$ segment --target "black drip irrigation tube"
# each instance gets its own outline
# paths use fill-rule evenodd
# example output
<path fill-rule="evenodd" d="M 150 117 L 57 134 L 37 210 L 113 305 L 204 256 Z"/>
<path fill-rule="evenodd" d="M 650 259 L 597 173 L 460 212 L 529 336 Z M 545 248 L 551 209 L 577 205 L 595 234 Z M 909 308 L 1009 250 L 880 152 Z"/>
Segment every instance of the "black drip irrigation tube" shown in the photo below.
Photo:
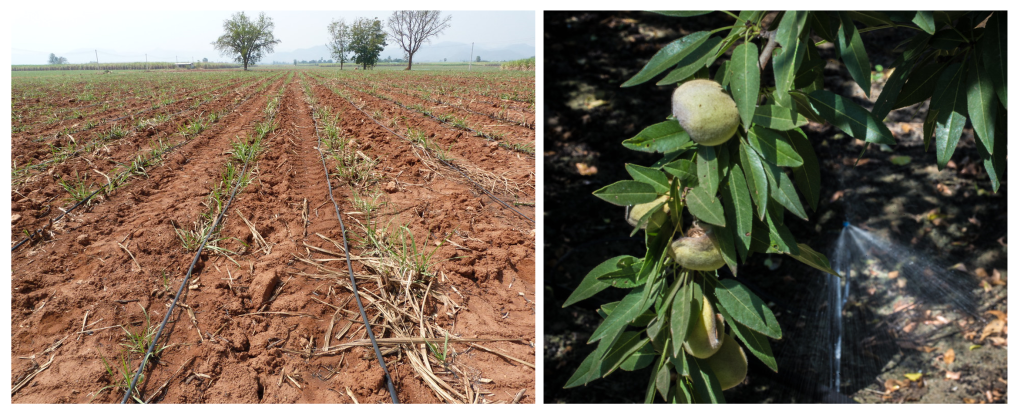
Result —
<path fill-rule="evenodd" d="M 461 126 L 450 123 L 430 113 L 416 110 L 396 100 L 383 96 L 379 96 L 369 92 L 341 83 L 342 85 L 359 92 L 388 101 L 404 109 L 421 114 L 430 118 L 441 124 L 450 128 L 472 132 L 473 134 L 478 135 L 491 142 L 500 142 L 489 134 L 470 128 L 467 126 Z M 379 125 L 381 124 L 371 117 Z M 506 148 L 514 151 L 515 149 Z M 360 109 L 360 112 L 366 113 Z M 385 127 L 385 129 L 391 130 Z"/>
<path fill-rule="evenodd" d="M 512 206 L 494 196 L 494 195 L 467 175 L 458 167 L 448 161 L 435 157 L 434 159 L 454 170 L 460 174 L 475 186 L 491 198 L 491 199 L 514 212 L 525 219 L 535 224 L 534 220 L 520 212 Z M 410 142 L 412 144 L 411 140 L 396 133 L 389 128 L 379 122 L 371 116 L 351 102 L 347 98 L 343 97 L 347 102 L 366 116 L 379 126 L 395 136 Z"/>
<path fill-rule="evenodd" d="M 146 364 L 160 338 L 165 327 L 168 322 L 179 299 L 190 279 L 195 266 L 201 255 L 209 238 L 213 235 L 235 197 L 242 182 L 245 178 L 249 164 L 250 164 L 256 151 L 252 150 L 246 160 L 242 170 L 239 174 L 239 178 L 232 190 L 230 197 L 223 207 L 201 243 L 187 271 L 186 275 L 161 323 L 159 328 L 153 337 L 153 341 L 148 348 L 146 353 L 143 358 L 141 363 L 126 391 L 125 395 L 120 403 L 125 404 L 129 398 L 139 378 L 144 370 Z M 275 117 L 271 117 L 272 122 Z"/>
<path fill-rule="evenodd" d="M 22 240 L 12 247 L 11 251 L 14 252 L 25 243 L 33 239 L 36 235 L 41 233 L 45 228 L 57 222 L 69 213 L 81 205 L 86 203 L 94 196 L 98 193 L 106 189 L 113 184 L 115 180 L 119 180 L 124 174 L 131 172 L 131 170 L 127 170 L 121 173 L 117 178 L 112 180 L 105 185 L 94 191 L 85 198 L 77 203 L 67 210 L 65 210 L 57 217 L 47 222 L 46 226 L 39 228 L 32 232 L 29 236 Z M 173 153 L 174 150 L 196 139 L 194 138 L 182 142 L 169 148 L 165 153 L 166 154 Z M 251 99 L 253 95 L 236 105 L 237 106 Z"/>
<path fill-rule="evenodd" d="M 358 289 L 352 266 L 347 238 L 347 232 L 340 213 L 339 207 L 333 195 L 329 173 L 321 148 L 322 143 L 319 134 L 319 128 L 316 120 L 316 116 L 312 115 L 317 135 L 318 143 L 317 147 L 324 170 L 328 188 L 329 197 L 334 206 L 336 215 L 342 230 L 342 235 L 347 267 L 352 288 L 362 319 L 366 329 L 379 364 L 383 370 L 390 395 L 393 403 L 400 403 L 391 377 L 389 373 L 373 332 L 360 297 L 358 293 Z"/>

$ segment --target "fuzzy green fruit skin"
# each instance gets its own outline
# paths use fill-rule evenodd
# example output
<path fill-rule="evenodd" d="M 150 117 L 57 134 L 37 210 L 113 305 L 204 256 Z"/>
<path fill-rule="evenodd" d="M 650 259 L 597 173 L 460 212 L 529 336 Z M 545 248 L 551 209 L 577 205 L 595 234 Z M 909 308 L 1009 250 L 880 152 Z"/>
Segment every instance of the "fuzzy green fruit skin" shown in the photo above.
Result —
<path fill-rule="evenodd" d="M 668 196 L 661 196 L 652 202 L 634 205 L 627 214 L 626 220 L 630 225 L 635 227 L 642 216 L 644 215 L 656 206 L 662 206 L 667 202 Z M 661 226 L 667 217 L 667 212 L 663 211 L 664 212 L 658 212 L 651 216 L 645 224 L 640 228 L 646 228 L 648 223 L 653 223 L 653 226 Z"/>
<path fill-rule="evenodd" d="M 719 317 L 717 319 L 709 299 L 705 296 L 703 299 L 703 307 L 701 311 L 701 319 L 697 322 L 691 325 L 683 343 L 685 351 L 696 358 L 708 358 L 716 354 L 722 345 L 722 337 L 724 329 L 724 323 Z"/>
<path fill-rule="evenodd" d="M 694 237 L 683 237 L 671 243 L 670 248 L 670 256 L 681 266 L 692 270 L 703 271 L 713 271 L 725 265 L 725 261 L 721 254 L 717 241 L 714 236 L 713 232 L 709 227 L 702 236 Z"/>
<path fill-rule="evenodd" d="M 697 79 L 684 83 L 674 91 L 672 99 L 672 111 L 681 126 L 695 143 L 707 146 L 715 146 L 726 142 L 735 134 L 740 122 L 738 109 L 734 101 L 716 81 Z"/>
<path fill-rule="evenodd" d="M 731 335 L 726 334 L 723 339 L 722 344 L 717 353 L 706 359 L 724 391 L 740 384 L 746 376 L 747 372 L 748 364 L 747 358 L 743 349 L 735 339 Z"/>

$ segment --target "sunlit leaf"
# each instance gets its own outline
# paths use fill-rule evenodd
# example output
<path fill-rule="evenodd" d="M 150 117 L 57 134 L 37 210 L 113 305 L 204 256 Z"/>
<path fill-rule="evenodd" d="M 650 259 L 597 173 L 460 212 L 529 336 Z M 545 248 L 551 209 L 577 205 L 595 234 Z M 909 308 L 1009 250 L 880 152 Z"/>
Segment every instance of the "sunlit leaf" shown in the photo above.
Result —
<path fill-rule="evenodd" d="M 931 11 L 917 11 L 912 21 L 914 23 L 919 27 L 926 32 L 930 34 L 934 34 L 936 29 L 934 19 Z"/>
<path fill-rule="evenodd" d="M 730 279 L 724 279 L 719 281 L 714 291 L 716 297 L 723 307 L 736 322 L 745 326 L 752 330 L 774 339 L 782 339 L 782 330 L 770 308 L 757 296 L 747 288 L 738 282 Z"/>
<path fill-rule="evenodd" d="M 765 159 L 769 162 L 779 166 L 792 167 L 801 166 L 803 162 L 800 156 L 790 144 L 788 140 L 773 130 L 759 126 L 754 126 L 748 134 L 747 142 Z"/>
<path fill-rule="evenodd" d="M 640 84 L 649 80 L 673 66 L 695 49 L 707 39 L 710 33 L 706 31 L 699 31 L 678 39 L 667 45 L 657 52 L 639 73 L 635 75 L 623 84 L 622 87 L 628 87 Z"/>
<path fill-rule="evenodd" d="M 802 243 L 798 244 L 799 254 L 797 255 L 790 254 L 791 257 L 807 265 L 822 271 L 839 277 L 839 274 L 834 271 L 831 267 L 828 258 L 822 254 L 817 252 L 807 245 Z"/>
<path fill-rule="evenodd" d="M 681 127 L 677 120 L 668 120 L 647 127 L 634 137 L 623 141 L 623 146 L 633 150 L 645 152 L 670 152 L 686 148 L 694 145 L 689 135 Z"/>
<path fill-rule="evenodd" d="M 855 82 L 859 85 L 864 92 L 866 96 L 870 97 L 871 91 L 871 75 L 870 63 L 867 56 L 866 50 L 860 35 L 851 18 L 847 13 L 840 12 L 841 23 L 841 34 L 838 39 L 837 47 L 840 55 L 847 68 Z"/>
<path fill-rule="evenodd" d="M 719 167 L 715 147 L 709 146 L 699 146 L 697 150 L 697 174 L 701 188 L 710 193 L 717 192 L 719 183 Z"/>
<path fill-rule="evenodd" d="M 677 63 L 678 68 L 672 70 L 661 80 L 656 83 L 656 85 L 667 85 L 682 81 L 695 74 L 702 68 L 706 67 L 706 62 L 708 58 L 716 53 L 722 40 L 720 37 L 710 37 L 703 42 Z"/>
<path fill-rule="evenodd" d="M 726 216 L 728 226 L 732 226 L 733 233 L 738 240 L 735 247 L 742 260 L 746 260 L 747 251 L 750 247 L 753 212 L 745 177 L 740 164 L 740 160 L 737 156 L 731 163 L 727 179 L 728 183 L 722 197 L 722 201 Z"/>
<path fill-rule="evenodd" d="M 760 70 L 758 64 L 758 54 L 756 45 L 748 42 L 737 46 L 732 55 L 731 66 L 730 90 L 737 105 L 744 129 L 749 129 L 753 118 L 760 89 Z"/>
<path fill-rule="evenodd" d="M 783 134 L 803 159 L 803 165 L 793 169 L 793 179 L 797 187 L 807 200 L 812 210 L 816 210 L 817 203 L 819 199 L 820 189 L 820 173 L 818 159 L 810 142 L 805 134 L 799 128 L 788 131 Z"/>
<path fill-rule="evenodd" d="M 866 142 L 890 145 L 896 144 L 891 132 L 882 121 L 855 102 L 849 99 L 825 90 L 819 90 L 806 94 L 807 98 L 816 114 L 849 135 Z"/>
<path fill-rule="evenodd" d="M 593 269 L 587 274 L 579 285 L 568 298 L 562 306 L 564 308 L 588 298 L 609 287 L 611 285 L 601 281 L 597 278 L 599 277 L 622 269 L 618 266 L 620 261 L 631 258 L 635 259 L 635 257 L 627 255 L 622 255 L 606 260 Z"/>
<path fill-rule="evenodd" d="M 803 126 L 809 124 L 806 119 L 795 111 L 776 105 L 763 105 L 757 107 L 753 114 L 753 123 L 768 128 L 776 130 L 784 131 Z"/>
<path fill-rule="evenodd" d="M 778 373 L 778 366 L 772 352 L 770 343 L 764 335 L 754 331 L 742 325 L 738 325 L 723 307 L 722 311 L 723 317 L 733 331 L 733 335 L 741 341 L 754 355 L 771 369 Z"/>
<path fill-rule="evenodd" d="M 663 195 L 667 193 L 669 188 L 669 183 L 667 178 L 662 171 L 633 164 L 627 162 L 626 166 L 627 172 L 637 181 L 647 183 L 654 187 L 656 191 L 659 195 Z"/>
<path fill-rule="evenodd" d="M 769 196 L 768 182 L 765 173 L 763 165 L 757 153 L 745 141 L 741 140 L 741 145 L 739 150 L 742 168 L 747 181 L 747 186 L 753 203 L 757 205 L 759 219 L 763 219 Z"/>
<path fill-rule="evenodd" d="M 654 187 L 646 183 L 634 181 L 619 181 L 593 192 L 594 195 L 610 203 L 622 206 L 646 203 L 650 202 L 656 199 L 658 195 Z"/>
<path fill-rule="evenodd" d="M 726 222 L 724 214 L 724 210 L 721 203 L 712 193 L 708 193 L 703 187 L 699 187 L 690 191 L 686 197 L 686 204 L 692 214 L 697 218 L 712 225 L 725 226 Z"/>
<path fill-rule="evenodd" d="M 968 61 L 969 67 L 967 77 L 967 94 L 968 110 L 976 138 L 990 153 L 994 151 L 995 127 L 996 108 L 999 103 L 992 81 L 983 65 L 984 53 L 980 48 L 975 48 L 973 55 Z"/>

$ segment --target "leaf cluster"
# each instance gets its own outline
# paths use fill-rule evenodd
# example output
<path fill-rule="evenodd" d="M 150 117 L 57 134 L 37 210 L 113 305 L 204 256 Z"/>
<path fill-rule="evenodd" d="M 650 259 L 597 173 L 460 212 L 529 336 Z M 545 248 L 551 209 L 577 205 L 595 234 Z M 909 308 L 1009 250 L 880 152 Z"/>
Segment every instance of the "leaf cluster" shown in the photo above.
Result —
<path fill-rule="evenodd" d="M 224 32 L 212 45 L 225 56 L 234 56 L 234 61 L 243 63 L 244 69 L 260 61 L 265 55 L 273 53 L 275 45 L 282 42 L 275 38 L 273 33 L 274 25 L 273 20 L 261 12 L 258 18 L 254 20 L 249 18 L 244 12 L 238 12 L 223 23 Z"/>
<path fill-rule="evenodd" d="M 568 306 L 610 287 L 631 289 L 624 299 L 600 307 L 603 320 L 587 343 L 599 343 L 564 387 L 580 386 L 618 370 L 636 370 L 653 366 L 646 400 L 651 403 L 658 393 L 667 402 L 722 402 L 721 386 L 706 361 L 687 354 L 681 346 L 701 315 L 705 296 L 736 338 L 763 363 L 778 370 L 767 338 L 778 339 L 782 333 L 769 307 L 747 288 L 712 271 L 691 271 L 678 266 L 670 256 L 670 244 L 692 220 L 711 225 L 725 264 L 732 272 L 754 252 L 784 254 L 812 267 L 836 276 L 826 257 L 796 239 L 784 223 L 786 215 L 808 220 L 805 204 L 814 212 L 820 197 L 819 162 L 808 137 L 800 128 L 811 121 L 829 124 L 866 143 L 894 145 L 896 140 L 883 121 L 890 111 L 932 99 L 925 129 L 926 147 L 934 136 L 940 168 L 949 160 L 968 118 L 974 126 L 978 148 L 996 190 L 1006 166 L 1006 12 L 885 12 L 785 11 L 770 19 L 765 11 L 742 11 L 732 26 L 691 33 L 666 45 L 622 87 L 641 85 L 663 74 L 657 85 L 673 85 L 695 79 L 713 79 L 735 99 L 742 125 L 733 138 L 718 146 L 696 145 L 674 117 L 649 126 L 622 144 L 628 149 L 665 155 L 649 166 L 625 164 L 631 180 L 618 181 L 593 193 L 611 204 L 628 207 L 667 198 L 668 219 L 663 223 L 646 223 L 664 207 L 656 206 L 638 219 L 633 233 L 643 230 L 647 250 L 643 258 L 623 254 L 600 264 L 586 276 L 563 306 Z M 890 76 L 870 112 L 849 98 L 824 89 L 824 62 L 818 47 L 831 41 L 856 83 L 870 96 L 872 74 L 861 32 L 895 27 L 911 27 L 919 32 L 901 44 Z M 689 17 L 710 13 L 658 11 L 668 16 Z"/>

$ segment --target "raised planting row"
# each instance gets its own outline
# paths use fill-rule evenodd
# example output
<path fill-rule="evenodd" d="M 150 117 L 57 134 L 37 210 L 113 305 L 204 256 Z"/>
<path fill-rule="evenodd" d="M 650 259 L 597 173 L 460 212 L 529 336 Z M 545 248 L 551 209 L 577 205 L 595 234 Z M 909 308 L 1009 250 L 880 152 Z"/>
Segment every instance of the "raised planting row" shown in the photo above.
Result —
<path fill-rule="evenodd" d="M 36 361 L 13 359 L 14 402 L 121 402 L 136 369 L 180 285 L 184 289 L 134 393 L 141 401 L 169 403 L 392 403 L 386 378 L 368 338 L 373 332 L 400 403 L 487 402 L 536 402 L 533 363 L 535 335 L 534 225 L 486 195 L 481 186 L 533 219 L 533 207 L 513 205 L 511 181 L 518 183 L 519 201 L 533 201 L 533 162 L 509 151 L 487 148 L 483 139 L 464 137 L 422 115 L 396 129 L 374 119 L 369 108 L 403 111 L 389 102 L 365 97 L 363 111 L 311 76 L 280 81 L 237 109 L 147 173 L 59 227 L 56 236 L 12 255 L 12 357 L 34 356 Z M 238 178 L 225 174 L 244 152 L 254 152 L 247 183 L 227 208 L 225 187 Z M 187 271 L 196 253 L 185 248 L 219 208 L 225 215 L 188 278 Z M 471 183 L 458 170 L 492 173 L 501 168 L 526 167 L 504 176 L 510 185 Z M 364 325 L 347 268 L 351 269 L 370 326 Z M 451 158 L 439 158 L 434 139 L 450 150 Z M 420 131 L 420 141 L 407 137 Z"/>

